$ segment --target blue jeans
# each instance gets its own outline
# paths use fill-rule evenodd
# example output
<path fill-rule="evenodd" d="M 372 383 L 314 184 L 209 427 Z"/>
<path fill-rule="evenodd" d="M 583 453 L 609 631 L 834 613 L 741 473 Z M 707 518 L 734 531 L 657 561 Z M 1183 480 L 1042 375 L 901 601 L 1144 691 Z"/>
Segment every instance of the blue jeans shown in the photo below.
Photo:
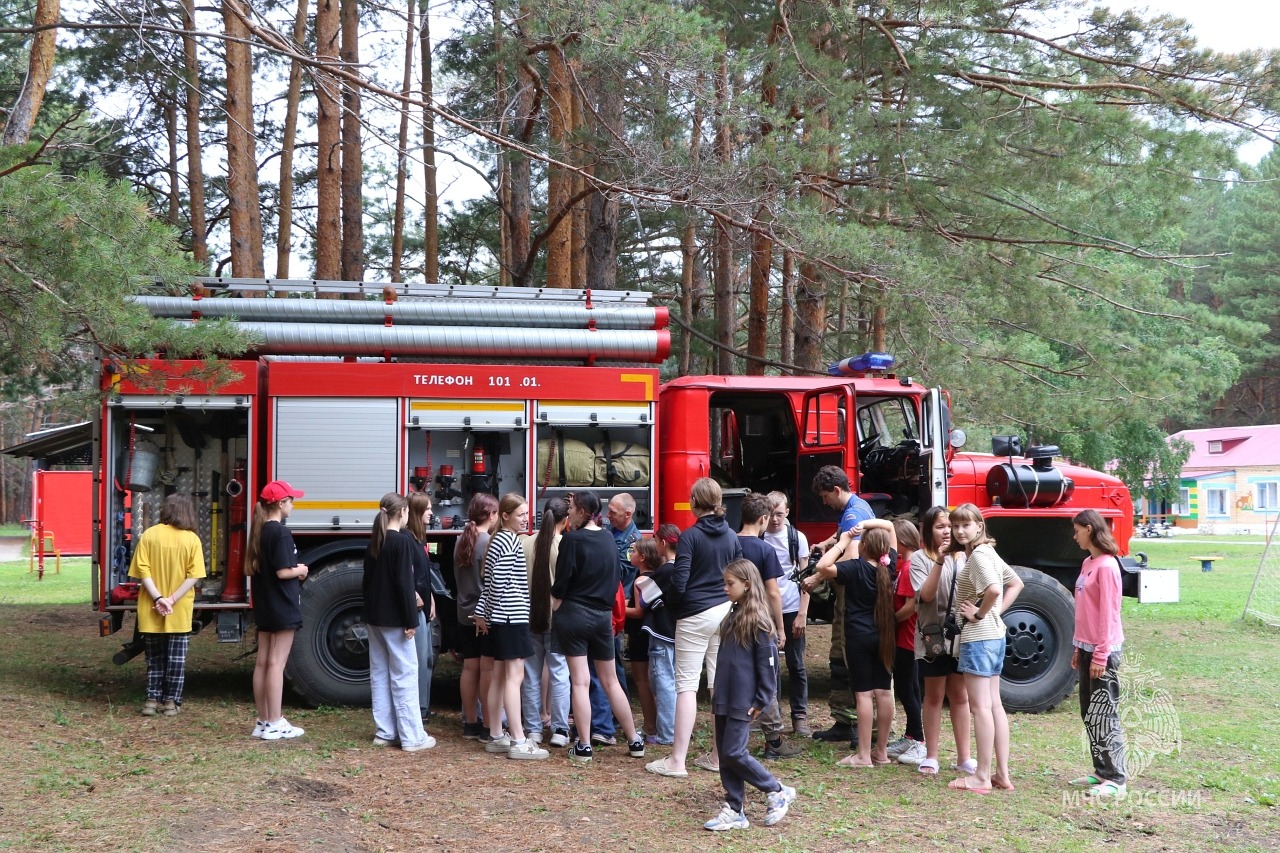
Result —
<path fill-rule="evenodd" d="M 551 632 L 540 634 L 535 632 L 531 635 L 534 652 L 532 657 L 525 659 L 525 676 L 522 686 L 522 719 L 526 732 L 530 734 L 542 732 L 542 672 L 545 661 L 550 684 L 549 697 L 551 730 L 568 731 L 568 718 L 570 699 L 570 684 L 567 663 L 564 656 L 551 650 Z"/>
<path fill-rule="evenodd" d="M 592 712 L 591 730 L 593 735 L 600 734 L 606 737 L 614 737 L 616 731 L 611 704 L 596 675 L 596 662 L 589 658 L 588 663 L 591 676 L 590 701 Z M 614 664 L 619 683 L 628 697 L 626 675 L 622 662 L 622 635 L 614 635 Z"/>
<path fill-rule="evenodd" d="M 414 640 L 405 636 L 405 629 L 398 627 L 385 627 L 368 625 L 371 698 L 376 737 L 389 741 L 398 740 L 404 745 L 415 745 L 423 743 L 427 736 L 423 727 L 417 691 L 417 658 Z"/>
<path fill-rule="evenodd" d="M 650 635 L 649 642 L 649 672 L 651 689 L 655 697 L 657 712 L 657 731 L 653 733 L 660 744 L 672 744 L 674 739 L 675 692 L 675 643 L 660 640 Z"/>
<path fill-rule="evenodd" d="M 427 620 L 427 614 L 425 610 L 420 610 L 417 630 L 414 638 L 418 667 L 418 696 L 419 706 L 424 716 L 429 713 L 432 680 L 435 657 L 433 640 L 432 623 Z"/>

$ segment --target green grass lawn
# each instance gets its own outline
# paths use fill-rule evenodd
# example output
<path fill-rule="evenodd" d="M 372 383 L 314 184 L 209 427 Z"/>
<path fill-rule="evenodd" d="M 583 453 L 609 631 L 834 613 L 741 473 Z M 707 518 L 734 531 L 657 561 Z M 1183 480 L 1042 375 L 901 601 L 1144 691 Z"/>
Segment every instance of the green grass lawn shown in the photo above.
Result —
<path fill-rule="evenodd" d="M 28 560 L 0 562 L 0 604 L 36 605 L 84 604 L 87 612 L 91 600 L 90 559 L 86 557 L 62 558 L 60 572 L 56 571 L 56 561 L 51 557 L 46 559 L 44 576 L 40 578 L 37 571 L 30 571 L 30 564 Z"/>

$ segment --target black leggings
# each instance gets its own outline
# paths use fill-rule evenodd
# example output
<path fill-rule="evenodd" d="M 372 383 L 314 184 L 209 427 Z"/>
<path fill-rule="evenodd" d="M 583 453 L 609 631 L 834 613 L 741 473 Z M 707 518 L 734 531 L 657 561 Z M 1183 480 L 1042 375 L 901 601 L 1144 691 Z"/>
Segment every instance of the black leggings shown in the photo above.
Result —
<path fill-rule="evenodd" d="M 921 708 L 921 695 L 919 691 L 916 660 L 914 650 L 895 647 L 893 681 L 895 697 L 902 705 L 906 716 L 905 736 L 920 742 L 924 742 Z"/>

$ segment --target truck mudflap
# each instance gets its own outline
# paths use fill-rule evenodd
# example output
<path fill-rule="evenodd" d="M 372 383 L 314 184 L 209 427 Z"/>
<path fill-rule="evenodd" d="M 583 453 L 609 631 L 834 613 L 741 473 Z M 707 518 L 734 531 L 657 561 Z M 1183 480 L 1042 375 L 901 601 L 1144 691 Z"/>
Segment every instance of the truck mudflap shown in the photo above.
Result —
<path fill-rule="evenodd" d="M 1055 579 L 1038 570 L 1014 566 L 1025 586 L 1012 607 L 1002 615 L 1007 631 L 1006 655 L 1002 677 L 1001 696 L 1005 710 L 1012 712 L 1041 713 L 1052 709 L 1073 690 L 1077 682 L 1076 672 L 1071 666 L 1074 629 L 1074 601 L 1065 587 Z"/>

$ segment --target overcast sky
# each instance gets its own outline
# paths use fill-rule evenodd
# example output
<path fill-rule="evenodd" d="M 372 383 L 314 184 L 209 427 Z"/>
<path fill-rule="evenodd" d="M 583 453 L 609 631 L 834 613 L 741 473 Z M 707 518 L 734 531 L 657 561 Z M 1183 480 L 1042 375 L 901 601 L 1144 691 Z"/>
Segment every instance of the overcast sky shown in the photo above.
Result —
<path fill-rule="evenodd" d="M 1256 48 L 1280 48 L 1280 4 L 1273 0 L 1151 0 L 1132 2 L 1113 0 L 1098 4 L 1118 8 L 1129 7 L 1140 11 L 1144 9 L 1155 14 L 1170 14 L 1187 20 L 1192 23 L 1197 40 L 1207 47 L 1217 51 L 1232 52 Z"/>

